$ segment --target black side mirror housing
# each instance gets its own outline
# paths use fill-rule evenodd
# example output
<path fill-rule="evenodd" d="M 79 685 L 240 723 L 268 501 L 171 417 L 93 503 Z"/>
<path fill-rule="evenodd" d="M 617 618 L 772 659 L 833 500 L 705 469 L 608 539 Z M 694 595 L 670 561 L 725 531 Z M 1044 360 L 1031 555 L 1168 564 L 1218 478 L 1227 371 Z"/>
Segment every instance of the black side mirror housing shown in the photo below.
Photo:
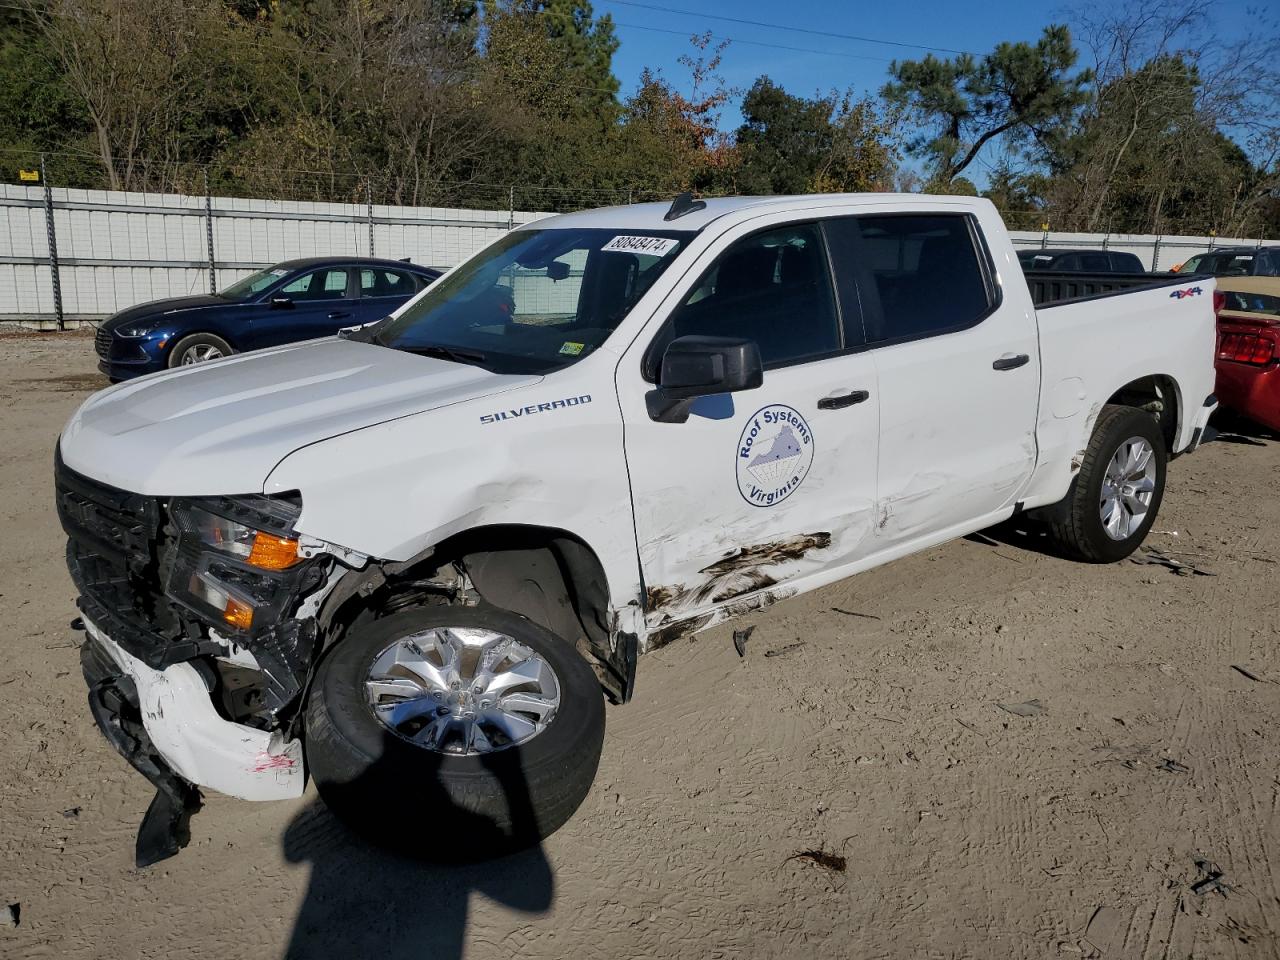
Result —
<path fill-rule="evenodd" d="M 756 389 L 763 384 L 763 368 L 757 344 L 751 340 L 735 338 L 700 336 L 684 336 L 670 342 L 663 356 L 658 387 L 647 394 L 646 401 L 649 414 L 654 421 L 680 423 L 687 421 L 692 401 L 700 397 Z"/>
<path fill-rule="evenodd" d="M 567 262 L 561 261 L 551 261 L 546 268 L 546 276 L 554 282 L 556 282 L 566 279 L 570 274 L 570 266 Z"/>
<path fill-rule="evenodd" d="M 285 296 L 275 296 L 271 298 L 270 304 L 273 309 L 292 308 L 294 304 L 292 298 Z"/>

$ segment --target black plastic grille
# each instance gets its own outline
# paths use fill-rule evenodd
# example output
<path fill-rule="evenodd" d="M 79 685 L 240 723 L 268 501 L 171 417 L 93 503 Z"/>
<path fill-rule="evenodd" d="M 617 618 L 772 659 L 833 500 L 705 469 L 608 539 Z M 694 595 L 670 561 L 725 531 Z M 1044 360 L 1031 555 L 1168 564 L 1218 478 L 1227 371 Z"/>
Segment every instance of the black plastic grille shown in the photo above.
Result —
<path fill-rule="evenodd" d="M 184 635 L 183 625 L 163 594 L 161 570 L 162 519 L 161 500 L 116 489 L 79 474 L 64 465 L 59 455 L 55 462 L 55 484 L 58 516 L 68 537 L 67 560 L 70 573 L 80 593 L 79 606 L 92 621 L 129 652 L 156 669 L 192 657 L 201 644 Z"/>
<path fill-rule="evenodd" d="M 106 359 L 109 357 L 113 336 L 110 331 L 99 327 L 95 334 L 95 351 L 100 358 Z"/>

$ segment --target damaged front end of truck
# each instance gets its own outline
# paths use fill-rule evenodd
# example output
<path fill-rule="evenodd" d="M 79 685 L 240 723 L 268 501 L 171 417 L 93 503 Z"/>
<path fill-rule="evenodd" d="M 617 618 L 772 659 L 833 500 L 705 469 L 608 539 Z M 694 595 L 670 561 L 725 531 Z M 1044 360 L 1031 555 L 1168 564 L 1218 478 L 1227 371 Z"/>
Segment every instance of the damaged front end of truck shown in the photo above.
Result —
<path fill-rule="evenodd" d="M 86 631 L 81 657 L 92 714 L 107 740 L 158 789 L 138 832 L 135 857 L 140 867 L 175 854 L 186 843 L 188 818 L 201 805 L 198 784 L 244 799 L 279 799 L 301 796 L 305 776 L 301 743 L 292 734 L 319 643 L 316 614 L 326 594 L 346 569 L 324 544 L 310 543 L 293 530 L 302 505 L 298 496 L 151 497 L 118 490 L 67 468 L 58 453 L 55 464 L 57 511 L 67 537 L 67 564 L 78 591 L 79 625 Z"/>

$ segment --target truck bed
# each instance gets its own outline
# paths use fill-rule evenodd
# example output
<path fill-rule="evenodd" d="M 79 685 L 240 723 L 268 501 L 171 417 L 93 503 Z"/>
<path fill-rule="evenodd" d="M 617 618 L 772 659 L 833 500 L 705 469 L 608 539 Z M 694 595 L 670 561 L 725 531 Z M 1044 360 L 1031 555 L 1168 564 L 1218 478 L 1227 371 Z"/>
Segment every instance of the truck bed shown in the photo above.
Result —
<path fill-rule="evenodd" d="M 1164 273 L 1080 273 L 1057 271 L 1024 271 L 1035 307 L 1039 310 L 1064 304 L 1125 293 L 1138 288 L 1152 288 L 1168 285 L 1192 284 L 1198 279 L 1207 279 L 1204 275 Z"/>

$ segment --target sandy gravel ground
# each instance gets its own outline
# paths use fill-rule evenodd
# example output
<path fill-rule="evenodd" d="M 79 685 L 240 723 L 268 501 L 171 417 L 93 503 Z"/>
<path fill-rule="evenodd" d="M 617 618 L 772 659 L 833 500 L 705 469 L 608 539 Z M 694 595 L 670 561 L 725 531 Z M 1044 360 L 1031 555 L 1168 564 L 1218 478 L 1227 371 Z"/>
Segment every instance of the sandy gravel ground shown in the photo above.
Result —
<path fill-rule="evenodd" d="M 1280 948 L 1280 443 L 1218 442 L 1177 463 L 1152 543 L 1217 575 L 1183 577 L 1156 565 L 1081 566 L 1043 554 L 1013 530 L 950 544 L 757 614 L 745 659 L 736 656 L 727 625 L 643 659 L 635 702 L 608 712 L 609 732 L 596 788 L 576 817 L 539 850 L 486 866 L 441 870 L 368 851 L 346 836 L 309 794 L 299 802 L 257 805 L 211 796 L 182 855 L 143 872 L 132 868 L 132 837 L 152 792 L 103 742 L 88 715 L 70 621 L 75 613 L 50 493 L 54 437 L 75 405 L 97 385 L 88 338 L 0 338 L 1 607 L 5 625 L 0 676 L 0 956 L 21 958 L 314 957 L 440 958 L 801 957 L 1276 957 Z M 995 706 L 1037 699 L 1046 712 L 1027 718 Z M 7 903 L 21 904 L 18 927 L 2 924 Z M 401 827 L 416 832 L 450 829 L 426 820 Z"/>

